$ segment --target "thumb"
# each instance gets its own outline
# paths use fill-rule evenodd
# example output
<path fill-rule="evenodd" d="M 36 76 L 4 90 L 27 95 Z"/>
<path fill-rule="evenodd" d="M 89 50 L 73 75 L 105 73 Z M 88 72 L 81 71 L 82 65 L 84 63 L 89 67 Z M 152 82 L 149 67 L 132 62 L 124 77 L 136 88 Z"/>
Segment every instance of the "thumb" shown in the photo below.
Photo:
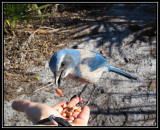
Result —
<path fill-rule="evenodd" d="M 17 111 L 21 112 L 25 112 L 26 108 L 26 104 L 27 105 L 31 102 L 28 100 L 17 100 L 19 101 L 14 101 L 12 104 L 12 108 Z"/>

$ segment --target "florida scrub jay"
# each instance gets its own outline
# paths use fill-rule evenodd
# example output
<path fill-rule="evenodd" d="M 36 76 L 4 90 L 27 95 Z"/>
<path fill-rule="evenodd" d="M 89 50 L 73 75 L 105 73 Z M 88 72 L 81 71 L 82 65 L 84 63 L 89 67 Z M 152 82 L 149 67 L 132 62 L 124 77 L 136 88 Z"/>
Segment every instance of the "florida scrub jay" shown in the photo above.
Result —
<path fill-rule="evenodd" d="M 70 78 L 81 82 L 85 82 L 86 84 L 86 85 L 83 89 L 79 95 L 80 96 L 81 94 L 87 86 L 87 84 L 92 84 L 94 85 L 94 88 L 89 99 L 86 103 L 87 104 L 88 104 L 97 87 L 98 87 L 97 83 L 101 76 L 103 72 L 114 72 L 126 77 L 130 79 L 132 79 L 136 80 L 137 78 L 134 76 L 126 72 L 111 66 L 106 64 L 107 62 L 107 61 L 104 57 L 97 53 L 93 51 L 91 51 L 80 49 L 64 49 L 55 53 L 51 58 L 49 64 L 49 66 L 54 75 L 55 80 L 55 84 L 59 87 L 61 82 L 61 79 L 66 78 Z"/>

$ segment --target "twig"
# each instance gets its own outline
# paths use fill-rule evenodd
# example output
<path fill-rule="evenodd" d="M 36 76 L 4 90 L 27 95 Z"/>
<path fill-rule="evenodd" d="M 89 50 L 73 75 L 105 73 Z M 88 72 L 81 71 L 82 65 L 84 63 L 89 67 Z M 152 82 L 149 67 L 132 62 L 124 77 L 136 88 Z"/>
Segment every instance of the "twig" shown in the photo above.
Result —
<path fill-rule="evenodd" d="M 42 29 L 51 29 L 51 30 L 49 30 L 49 33 L 52 33 L 58 31 L 59 29 L 51 28 L 51 27 L 41 27 L 36 30 L 31 34 L 27 41 L 25 42 L 30 43 L 32 41 L 32 39 L 34 39 L 34 36 L 36 33 L 40 33 L 41 32 L 41 33 L 43 32 L 44 33 L 44 31 L 42 31 Z M 39 32 L 39 31 L 41 31 Z"/>
<path fill-rule="evenodd" d="M 21 50 L 24 51 L 34 51 L 39 49 L 33 49 L 31 50 Z"/>
<path fill-rule="evenodd" d="M 49 87 L 51 85 L 53 85 L 53 83 L 52 83 L 48 84 L 48 85 L 35 90 L 36 91 L 32 91 L 35 92 L 41 90 L 41 89 Z"/>

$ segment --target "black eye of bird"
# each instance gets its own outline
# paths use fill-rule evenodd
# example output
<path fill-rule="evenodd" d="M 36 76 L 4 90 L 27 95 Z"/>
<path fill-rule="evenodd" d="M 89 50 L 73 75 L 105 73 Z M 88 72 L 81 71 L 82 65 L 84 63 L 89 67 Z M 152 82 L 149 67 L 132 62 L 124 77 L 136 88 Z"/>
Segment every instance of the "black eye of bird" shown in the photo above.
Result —
<path fill-rule="evenodd" d="M 61 64 L 62 69 L 65 65 L 65 63 L 63 61 Z"/>

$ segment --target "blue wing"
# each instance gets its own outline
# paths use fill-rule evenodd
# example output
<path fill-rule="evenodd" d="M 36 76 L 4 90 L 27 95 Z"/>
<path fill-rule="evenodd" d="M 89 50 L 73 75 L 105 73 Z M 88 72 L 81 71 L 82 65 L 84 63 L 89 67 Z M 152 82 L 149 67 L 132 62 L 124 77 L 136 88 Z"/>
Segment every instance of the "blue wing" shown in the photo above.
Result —
<path fill-rule="evenodd" d="M 87 57 L 82 59 L 81 64 L 85 64 L 89 66 L 91 72 L 92 71 L 93 71 L 105 65 L 106 65 L 107 61 L 104 57 L 95 52 L 91 51 L 92 52 L 94 53 L 94 57 Z"/>

